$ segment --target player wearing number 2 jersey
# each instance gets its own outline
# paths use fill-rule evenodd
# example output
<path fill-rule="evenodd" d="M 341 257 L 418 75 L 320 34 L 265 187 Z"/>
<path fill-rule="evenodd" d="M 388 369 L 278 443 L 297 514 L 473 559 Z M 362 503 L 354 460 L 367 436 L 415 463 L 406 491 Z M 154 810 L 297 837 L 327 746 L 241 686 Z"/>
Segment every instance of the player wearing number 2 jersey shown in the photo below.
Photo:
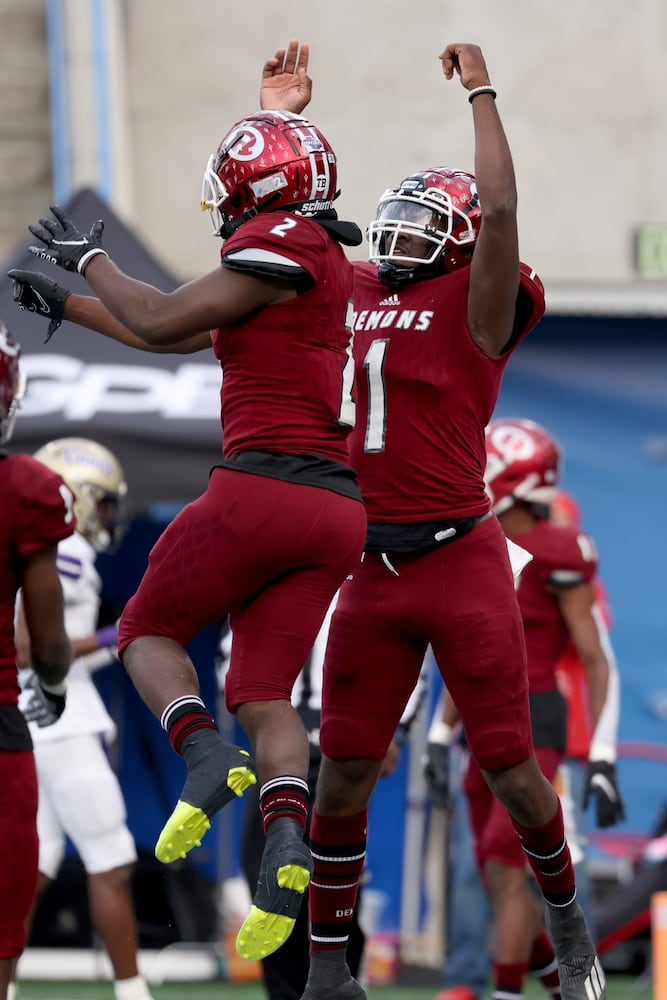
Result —
<path fill-rule="evenodd" d="M 309 811 L 307 734 L 290 701 L 291 688 L 309 653 L 334 593 L 361 556 L 367 519 L 345 442 L 354 421 L 349 321 L 353 271 L 339 243 L 360 243 L 358 227 L 338 221 L 331 205 L 337 195 L 336 156 L 324 136 L 302 117 L 274 112 L 255 114 L 232 126 L 205 170 L 202 207 L 210 211 L 215 234 L 224 238 L 221 267 L 167 295 L 120 272 L 101 248 L 97 223 L 86 237 L 58 210 L 31 230 L 47 249 L 35 252 L 84 275 L 100 299 L 69 296 L 46 276 L 14 271 L 16 299 L 25 307 L 41 311 L 38 295 L 52 307 L 60 301 L 63 315 L 133 346 L 166 351 L 190 351 L 213 346 L 223 370 L 222 413 L 224 460 L 212 472 L 207 491 L 178 515 L 153 548 L 144 578 L 120 619 L 119 651 L 137 689 L 167 731 L 173 748 L 184 756 L 189 772 L 179 803 L 162 831 L 155 852 L 163 862 L 175 861 L 199 842 L 215 812 L 257 780 L 251 759 L 243 750 L 223 743 L 199 695 L 197 675 L 184 647 L 202 627 L 229 617 L 234 639 L 226 690 L 227 706 L 237 714 L 253 746 L 261 786 L 260 805 L 267 837 L 260 878 L 251 912 L 239 933 L 238 950 L 246 958 L 261 958 L 279 946 L 293 927 L 313 865 L 303 837 Z"/>
<path fill-rule="evenodd" d="M 359 1000 L 366 995 L 344 964 L 347 932 L 365 852 L 367 807 L 384 756 L 430 641 L 444 678 L 460 712 L 471 749 L 488 782 L 508 810 L 545 898 L 561 973 L 562 996 L 568 1000 L 596 1000 L 604 995 L 604 980 L 575 893 L 574 876 L 558 798 L 537 764 L 531 741 L 525 646 L 505 537 L 484 493 L 485 426 L 492 416 L 504 368 L 512 352 L 543 314 L 544 302 L 540 280 L 519 262 L 515 184 L 512 160 L 481 51 L 474 45 L 452 44 L 440 56 L 446 78 L 458 75 L 471 103 L 475 135 L 475 176 L 446 167 L 417 172 L 383 195 L 369 231 L 371 265 L 356 265 L 354 347 L 358 393 L 358 422 L 352 437 L 351 454 L 367 505 L 369 528 L 364 559 L 343 585 L 332 623 L 325 661 L 321 739 L 323 756 L 311 829 L 314 870 L 310 893 L 312 935 L 310 970 L 304 1000 Z M 307 93 L 304 60 L 297 69 L 291 93 L 279 59 L 265 65 L 262 100 L 295 98 L 291 110 L 302 110 Z"/>

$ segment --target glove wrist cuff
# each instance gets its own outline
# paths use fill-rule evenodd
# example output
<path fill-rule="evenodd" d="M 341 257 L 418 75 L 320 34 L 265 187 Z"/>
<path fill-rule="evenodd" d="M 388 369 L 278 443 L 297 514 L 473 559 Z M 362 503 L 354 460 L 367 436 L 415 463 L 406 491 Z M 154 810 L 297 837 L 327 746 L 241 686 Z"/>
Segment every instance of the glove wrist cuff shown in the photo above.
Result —
<path fill-rule="evenodd" d="M 452 727 L 446 723 L 439 720 L 433 722 L 429 730 L 427 738 L 428 742 L 430 743 L 448 746 L 451 742 L 452 736 Z"/>
<path fill-rule="evenodd" d="M 108 258 L 109 256 L 106 250 L 100 247 L 93 247 L 82 256 L 78 262 L 77 267 L 78 273 L 85 277 L 85 270 L 92 259 L 96 256 L 102 254 Z"/>

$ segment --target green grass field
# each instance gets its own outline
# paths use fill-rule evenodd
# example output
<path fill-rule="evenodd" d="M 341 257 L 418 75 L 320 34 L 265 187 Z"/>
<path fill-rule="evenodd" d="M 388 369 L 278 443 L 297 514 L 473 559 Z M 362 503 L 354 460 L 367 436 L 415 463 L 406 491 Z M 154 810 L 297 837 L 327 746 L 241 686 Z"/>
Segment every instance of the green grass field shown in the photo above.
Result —
<path fill-rule="evenodd" d="M 151 989 L 155 1000 L 230 1000 L 266 1000 L 266 995 L 260 984 L 242 984 L 220 980 L 212 982 L 191 982 L 183 983 L 171 982 Z M 113 988 L 109 982 L 64 982 L 23 981 L 20 986 L 17 1000 L 114 1000 Z M 624 976 L 612 975 L 608 977 L 608 1000 L 649 1000 L 652 996 L 652 986 L 651 981 Z M 368 990 L 369 1000 L 432 1000 L 438 988 L 420 986 L 371 986 Z M 530 982 L 525 993 L 526 1000 L 545 1000 L 545 993 L 535 984 Z"/>

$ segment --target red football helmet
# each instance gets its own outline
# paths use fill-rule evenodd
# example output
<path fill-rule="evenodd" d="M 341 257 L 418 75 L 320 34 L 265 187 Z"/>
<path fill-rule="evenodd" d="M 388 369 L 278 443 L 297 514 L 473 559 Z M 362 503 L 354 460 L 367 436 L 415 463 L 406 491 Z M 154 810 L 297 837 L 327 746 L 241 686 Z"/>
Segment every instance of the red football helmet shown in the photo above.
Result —
<path fill-rule="evenodd" d="M 402 283 L 445 271 L 452 271 L 470 263 L 475 242 L 479 233 L 482 215 L 475 179 L 468 173 L 447 167 L 441 167 L 416 173 L 405 179 L 398 187 L 385 191 L 379 202 L 375 220 L 369 224 L 368 235 L 370 246 L 369 260 L 380 265 L 380 277 L 388 264 L 391 270 L 400 269 L 404 274 Z M 421 256 L 406 256 L 401 245 L 401 237 L 419 237 L 424 241 Z M 417 271 L 418 266 L 425 270 Z"/>
<path fill-rule="evenodd" d="M 25 377 L 21 371 L 19 365 L 20 347 L 13 338 L 4 324 L 0 320 L 0 444 L 4 444 L 10 440 L 12 433 L 17 410 L 25 391 Z"/>
<path fill-rule="evenodd" d="M 216 153 L 211 155 L 204 174 L 201 204 L 202 210 L 211 212 L 213 234 L 226 238 L 245 221 L 261 211 L 287 209 L 306 215 L 329 209 L 338 195 L 337 184 L 336 156 L 323 134 L 303 117 L 288 112 L 262 111 L 249 116 L 232 127 L 221 142 Z"/>
<path fill-rule="evenodd" d="M 548 505 L 554 496 L 560 476 L 562 458 L 559 446 L 543 427 L 530 420 L 518 418 L 502 418 L 491 422 L 485 430 L 487 458 L 485 484 L 495 514 L 501 514 L 517 502 L 522 501 Z"/>
<path fill-rule="evenodd" d="M 555 493 L 550 503 L 550 518 L 552 522 L 564 526 L 568 526 L 581 527 L 582 517 L 580 508 L 574 497 L 569 493 L 563 490 L 559 489 Z"/>

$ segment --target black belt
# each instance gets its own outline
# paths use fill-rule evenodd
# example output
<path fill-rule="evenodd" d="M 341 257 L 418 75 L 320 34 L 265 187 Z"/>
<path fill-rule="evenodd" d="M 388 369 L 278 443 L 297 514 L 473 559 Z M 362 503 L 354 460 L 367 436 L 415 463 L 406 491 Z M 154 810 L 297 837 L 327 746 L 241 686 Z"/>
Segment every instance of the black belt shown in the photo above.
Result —
<path fill-rule="evenodd" d="M 490 516 L 490 511 L 484 514 L 465 518 L 398 524 L 375 522 L 369 522 L 365 550 L 384 552 L 409 552 L 424 551 L 447 545 L 469 533 L 476 524 Z"/>

